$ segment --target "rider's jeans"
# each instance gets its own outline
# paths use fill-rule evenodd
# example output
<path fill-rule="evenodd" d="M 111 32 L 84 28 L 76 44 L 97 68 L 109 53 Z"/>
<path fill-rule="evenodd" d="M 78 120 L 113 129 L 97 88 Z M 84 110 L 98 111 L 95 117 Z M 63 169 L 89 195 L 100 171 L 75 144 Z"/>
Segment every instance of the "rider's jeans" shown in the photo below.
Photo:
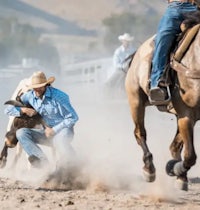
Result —
<path fill-rule="evenodd" d="M 184 19 L 183 13 L 187 12 L 194 11 L 196 10 L 196 6 L 192 5 L 191 3 L 173 2 L 171 4 L 170 2 L 166 11 L 159 24 L 155 42 L 155 48 L 152 63 L 151 84 L 151 88 L 153 88 L 157 86 L 160 78 L 162 75 L 165 67 L 169 58 L 169 54 L 173 44 L 177 36 L 181 31 L 180 29 L 180 25 L 181 23 Z"/>
<path fill-rule="evenodd" d="M 67 128 L 63 129 L 51 139 L 47 139 L 45 136 L 44 131 L 43 129 L 38 129 L 22 128 L 17 130 L 16 135 L 17 138 L 20 143 L 25 151 L 28 155 L 28 156 L 32 156 L 33 155 L 37 157 L 42 161 L 47 161 L 47 158 L 45 154 L 39 146 L 39 144 L 41 145 L 52 146 L 56 149 L 57 159 L 57 163 L 58 163 L 64 167 L 70 159 L 72 159 L 74 155 L 74 151 L 71 145 L 71 141 L 72 141 L 74 135 L 74 131 L 73 128 Z"/>

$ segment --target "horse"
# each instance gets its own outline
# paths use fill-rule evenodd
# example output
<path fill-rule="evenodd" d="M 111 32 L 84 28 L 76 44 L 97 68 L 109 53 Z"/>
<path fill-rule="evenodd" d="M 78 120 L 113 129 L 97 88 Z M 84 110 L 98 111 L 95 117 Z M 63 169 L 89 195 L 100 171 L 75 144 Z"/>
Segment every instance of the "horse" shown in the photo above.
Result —
<path fill-rule="evenodd" d="M 159 110 L 175 114 L 177 121 L 177 130 L 174 138 L 169 147 L 172 159 L 167 162 L 166 167 L 166 173 L 170 176 L 174 176 L 177 178 L 178 188 L 181 190 L 188 191 L 188 179 L 187 174 L 191 167 L 195 165 L 197 157 L 194 146 L 194 128 L 195 124 L 200 118 L 200 61 L 199 57 L 200 53 L 200 31 L 198 30 L 196 35 L 182 57 L 180 63 L 178 63 L 181 68 L 176 69 L 175 66 L 171 65 L 169 72 L 173 74 L 173 82 L 169 85 L 170 99 L 166 105 L 154 104 Z M 145 121 L 145 108 L 152 105 L 149 96 L 149 80 L 151 68 L 151 64 L 154 47 L 154 36 L 144 42 L 138 49 L 133 59 L 125 80 L 125 87 L 131 114 L 134 125 L 134 135 L 137 142 L 143 151 L 143 158 L 144 168 L 143 166 L 144 177 L 148 183 L 156 180 L 156 169 L 153 160 L 153 155 L 149 149 L 147 142 L 147 135 L 144 123 Z M 200 22 L 199 18 L 198 23 Z"/>

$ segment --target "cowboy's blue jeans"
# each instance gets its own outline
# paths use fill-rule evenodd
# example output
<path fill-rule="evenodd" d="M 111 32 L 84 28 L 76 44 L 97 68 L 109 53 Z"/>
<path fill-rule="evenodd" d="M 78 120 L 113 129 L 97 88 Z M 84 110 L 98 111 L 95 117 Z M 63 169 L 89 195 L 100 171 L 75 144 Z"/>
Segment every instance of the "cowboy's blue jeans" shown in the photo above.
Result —
<path fill-rule="evenodd" d="M 181 31 L 180 28 L 181 23 L 184 19 L 184 18 L 183 14 L 187 12 L 194 11 L 196 10 L 196 6 L 195 6 L 190 3 L 186 3 L 178 2 L 179 1 L 175 2 L 169 3 L 164 15 L 161 20 L 159 24 L 155 42 L 155 46 L 154 53 L 152 61 L 151 85 L 151 89 L 157 86 L 160 78 L 162 75 L 165 67 L 169 58 L 169 54 L 173 44 L 174 43 L 177 36 Z"/>
<path fill-rule="evenodd" d="M 39 146 L 38 144 L 49 146 L 54 146 L 56 150 L 57 158 L 58 163 L 64 167 L 67 162 L 68 162 L 70 158 L 72 159 L 74 155 L 74 151 L 71 145 L 71 141 L 72 141 L 74 135 L 74 131 L 73 128 L 66 128 L 62 130 L 51 139 L 47 139 L 46 137 L 43 129 L 38 129 L 22 128 L 17 130 L 16 135 L 17 138 L 22 147 L 28 155 L 28 156 L 32 156 L 33 155 L 37 157 L 41 160 L 43 161 L 47 161 L 47 158 L 45 154 Z"/>

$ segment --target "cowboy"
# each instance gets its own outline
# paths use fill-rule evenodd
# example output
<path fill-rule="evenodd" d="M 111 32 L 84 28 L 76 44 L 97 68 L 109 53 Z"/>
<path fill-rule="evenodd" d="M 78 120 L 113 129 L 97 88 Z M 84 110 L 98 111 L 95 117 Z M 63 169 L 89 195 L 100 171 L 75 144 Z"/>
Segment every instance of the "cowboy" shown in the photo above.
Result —
<path fill-rule="evenodd" d="M 132 60 L 131 55 L 133 55 L 135 51 L 135 49 L 132 45 L 132 40 L 133 42 L 134 38 L 132 35 L 131 37 L 129 33 L 124 33 L 124 34 L 119 36 L 118 38 L 121 43 L 122 43 L 121 46 L 116 49 L 114 53 L 113 59 L 113 63 L 114 67 L 117 71 L 121 71 L 125 73 L 127 73 L 130 61 Z"/>
<path fill-rule="evenodd" d="M 121 43 L 121 44 L 115 51 L 113 57 L 113 63 L 114 71 L 110 77 L 109 77 L 107 82 L 106 83 L 107 86 L 112 87 L 118 85 L 116 86 L 123 85 L 124 87 L 124 80 L 129 67 L 130 62 L 132 59 L 133 55 L 135 52 L 136 51 L 132 44 L 134 38 L 132 35 L 131 37 L 129 33 L 124 33 L 124 34 L 119 36 L 118 38 Z"/>
<path fill-rule="evenodd" d="M 66 164 L 74 157 L 74 151 L 71 145 L 72 140 L 74 135 L 74 126 L 78 119 L 78 116 L 73 107 L 71 106 L 68 95 L 60 90 L 55 88 L 51 86 L 55 79 L 53 76 L 47 79 L 44 73 L 40 71 L 38 71 L 32 74 L 31 80 L 31 84 L 29 87 L 29 91 L 23 94 L 20 98 L 21 102 L 26 105 L 29 105 L 34 108 L 20 107 L 10 105 L 5 109 L 5 113 L 10 116 L 20 116 L 25 114 L 31 117 L 39 113 L 44 121 L 45 127 L 43 128 L 21 128 L 16 131 L 16 136 L 22 147 L 28 156 L 28 159 L 32 166 L 40 168 L 47 165 L 46 164 L 48 161 L 47 157 L 38 144 L 45 145 L 49 145 L 52 141 L 56 151 L 58 158 L 57 167 L 61 167 L 66 168 Z"/>
<path fill-rule="evenodd" d="M 182 22 L 184 19 L 184 14 L 185 14 L 192 11 L 196 11 L 197 7 L 194 3 L 196 1 L 192 0 L 168 0 L 168 6 L 163 17 L 162 18 L 159 25 L 156 37 L 155 43 L 155 47 L 152 62 L 152 68 L 150 88 L 150 97 L 151 101 L 165 101 L 167 96 L 166 95 L 166 91 L 164 87 L 162 87 L 163 81 L 162 76 L 167 63 L 168 62 L 170 50 L 171 50 L 177 36 L 181 31 L 180 26 Z"/>

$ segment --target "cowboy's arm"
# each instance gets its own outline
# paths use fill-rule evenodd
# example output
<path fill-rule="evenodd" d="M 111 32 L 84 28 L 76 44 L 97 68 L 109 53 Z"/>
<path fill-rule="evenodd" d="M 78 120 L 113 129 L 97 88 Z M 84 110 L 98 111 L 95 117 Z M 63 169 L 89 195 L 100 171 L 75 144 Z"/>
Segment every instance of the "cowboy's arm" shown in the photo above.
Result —
<path fill-rule="evenodd" d="M 30 117 L 31 117 L 37 114 L 37 111 L 35 109 L 27 107 L 21 107 L 20 112 L 21 114 L 25 114 L 29 116 Z M 25 93 L 21 96 L 20 100 L 21 100 L 23 104 L 27 105 L 31 103 L 28 102 L 30 101 L 30 97 L 32 93 L 31 91 L 26 93 Z"/>
<path fill-rule="evenodd" d="M 11 116 L 20 117 L 21 115 L 21 109 L 22 108 L 18 107 L 12 105 L 8 105 L 5 109 L 4 112 L 6 115 Z"/>
<path fill-rule="evenodd" d="M 118 48 L 114 53 L 113 58 L 113 64 L 116 69 L 122 69 L 123 67 L 123 63 L 121 58 L 122 56 L 120 51 L 119 50 Z"/>
<path fill-rule="evenodd" d="M 31 117 L 36 114 L 38 113 L 32 108 L 22 107 L 11 105 L 9 105 L 5 108 L 4 113 L 10 116 L 20 117 L 21 115 L 25 114 Z M 21 100 L 23 104 L 27 105 L 29 100 L 28 94 L 24 93 L 26 94 L 24 94 L 20 97 L 20 101 Z"/>
<path fill-rule="evenodd" d="M 136 52 L 135 48 L 131 47 L 130 47 L 128 51 L 128 54 L 124 60 L 122 66 L 122 70 L 123 68 L 124 72 L 128 72 L 127 71 L 130 65 L 131 60 L 132 62 L 133 57 Z"/>
<path fill-rule="evenodd" d="M 78 116 L 76 112 L 72 106 L 71 105 L 70 100 L 69 102 L 69 97 L 67 95 L 63 94 L 62 97 L 59 98 L 59 102 L 61 111 L 63 114 L 63 118 L 64 118 L 62 122 L 52 128 L 56 135 L 60 130 L 62 130 L 64 128 L 69 128 L 73 127 L 78 120 Z"/>

